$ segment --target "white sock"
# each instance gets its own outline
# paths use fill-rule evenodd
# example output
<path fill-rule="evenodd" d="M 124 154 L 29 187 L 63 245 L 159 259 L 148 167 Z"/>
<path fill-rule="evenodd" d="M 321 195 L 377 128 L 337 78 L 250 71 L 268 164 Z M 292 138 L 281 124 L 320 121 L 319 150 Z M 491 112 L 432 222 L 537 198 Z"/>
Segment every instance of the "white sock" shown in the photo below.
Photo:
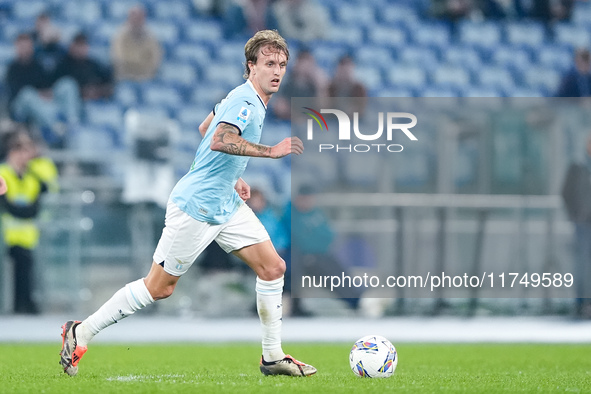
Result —
<path fill-rule="evenodd" d="M 93 314 L 76 327 L 76 334 L 77 344 L 81 346 L 87 346 L 88 342 L 99 332 L 105 328 L 132 314 L 136 311 L 154 302 L 145 284 L 144 279 L 139 280 L 129 283 L 117 292 Z"/>
<path fill-rule="evenodd" d="M 283 286 L 284 282 L 283 277 L 272 281 L 264 281 L 257 277 L 256 282 L 257 304 L 257 308 L 262 328 L 262 345 L 263 357 L 265 361 L 276 361 L 284 358 L 285 356 L 281 346 L 282 304 L 282 300 Z"/>

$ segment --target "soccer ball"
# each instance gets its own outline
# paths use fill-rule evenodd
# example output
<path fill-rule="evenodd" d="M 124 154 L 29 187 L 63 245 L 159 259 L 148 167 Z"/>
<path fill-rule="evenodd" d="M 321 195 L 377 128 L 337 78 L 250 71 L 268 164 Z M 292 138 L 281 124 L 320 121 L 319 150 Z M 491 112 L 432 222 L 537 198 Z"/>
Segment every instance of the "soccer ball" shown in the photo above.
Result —
<path fill-rule="evenodd" d="M 383 337 L 378 335 L 369 335 L 361 338 L 355 342 L 350 352 L 349 360 L 351 369 L 357 376 L 371 378 L 386 378 L 392 376 L 396 368 L 398 361 L 397 353 L 395 348 L 390 341 Z"/>

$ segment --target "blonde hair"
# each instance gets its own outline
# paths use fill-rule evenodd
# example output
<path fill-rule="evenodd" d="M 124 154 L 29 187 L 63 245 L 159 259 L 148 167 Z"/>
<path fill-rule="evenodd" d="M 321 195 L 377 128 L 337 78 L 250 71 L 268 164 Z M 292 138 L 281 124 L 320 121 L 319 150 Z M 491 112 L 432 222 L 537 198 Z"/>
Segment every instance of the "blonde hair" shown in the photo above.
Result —
<path fill-rule="evenodd" d="M 289 49 L 286 40 L 279 34 L 277 30 L 263 30 L 257 32 L 254 36 L 249 39 L 245 45 L 245 71 L 243 77 L 248 80 L 250 73 L 249 62 L 252 62 L 256 64 L 259 52 L 263 48 L 267 46 L 271 47 L 276 51 L 285 53 L 288 61 L 289 59 Z"/>

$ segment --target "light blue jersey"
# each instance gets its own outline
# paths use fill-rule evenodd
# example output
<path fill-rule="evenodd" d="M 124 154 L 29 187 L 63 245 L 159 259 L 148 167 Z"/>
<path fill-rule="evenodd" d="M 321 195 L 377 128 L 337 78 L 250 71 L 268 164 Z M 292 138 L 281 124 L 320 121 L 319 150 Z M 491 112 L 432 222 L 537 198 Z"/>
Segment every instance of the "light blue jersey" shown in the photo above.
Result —
<path fill-rule="evenodd" d="M 197 220 L 215 224 L 222 224 L 229 220 L 243 202 L 234 188 L 237 181 L 242 175 L 249 160 L 248 156 L 233 155 L 211 150 L 210 145 L 216 128 L 219 123 L 227 123 L 239 128 L 241 137 L 252 143 L 259 143 L 263 124 L 266 112 L 266 106 L 256 92 L 251 82 L 247 81 L 230 92 L 224 100 L 217 104 L 214 113 L 214 117 L 202 141 L 197 150 L 195 158 L 189 172 L 177 183 L 171 194 L 172 201 L 182 210 Z"/>

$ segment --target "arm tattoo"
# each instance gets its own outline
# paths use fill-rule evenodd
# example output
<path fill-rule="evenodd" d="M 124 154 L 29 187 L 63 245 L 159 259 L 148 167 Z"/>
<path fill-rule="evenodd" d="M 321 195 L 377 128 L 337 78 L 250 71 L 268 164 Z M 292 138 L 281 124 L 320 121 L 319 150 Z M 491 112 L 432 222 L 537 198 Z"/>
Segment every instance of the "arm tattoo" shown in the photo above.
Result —
<path fill-rule="evenodd" d="M 218 126 L 211 143 L 216 146 L 216 150 L 233 155 L 259 157 L 264 157 L 269 156 L 271 147 L 259 144 L 251 143 L 238 135 L 238 129 L 232 125 L 223 123 Z"/>

